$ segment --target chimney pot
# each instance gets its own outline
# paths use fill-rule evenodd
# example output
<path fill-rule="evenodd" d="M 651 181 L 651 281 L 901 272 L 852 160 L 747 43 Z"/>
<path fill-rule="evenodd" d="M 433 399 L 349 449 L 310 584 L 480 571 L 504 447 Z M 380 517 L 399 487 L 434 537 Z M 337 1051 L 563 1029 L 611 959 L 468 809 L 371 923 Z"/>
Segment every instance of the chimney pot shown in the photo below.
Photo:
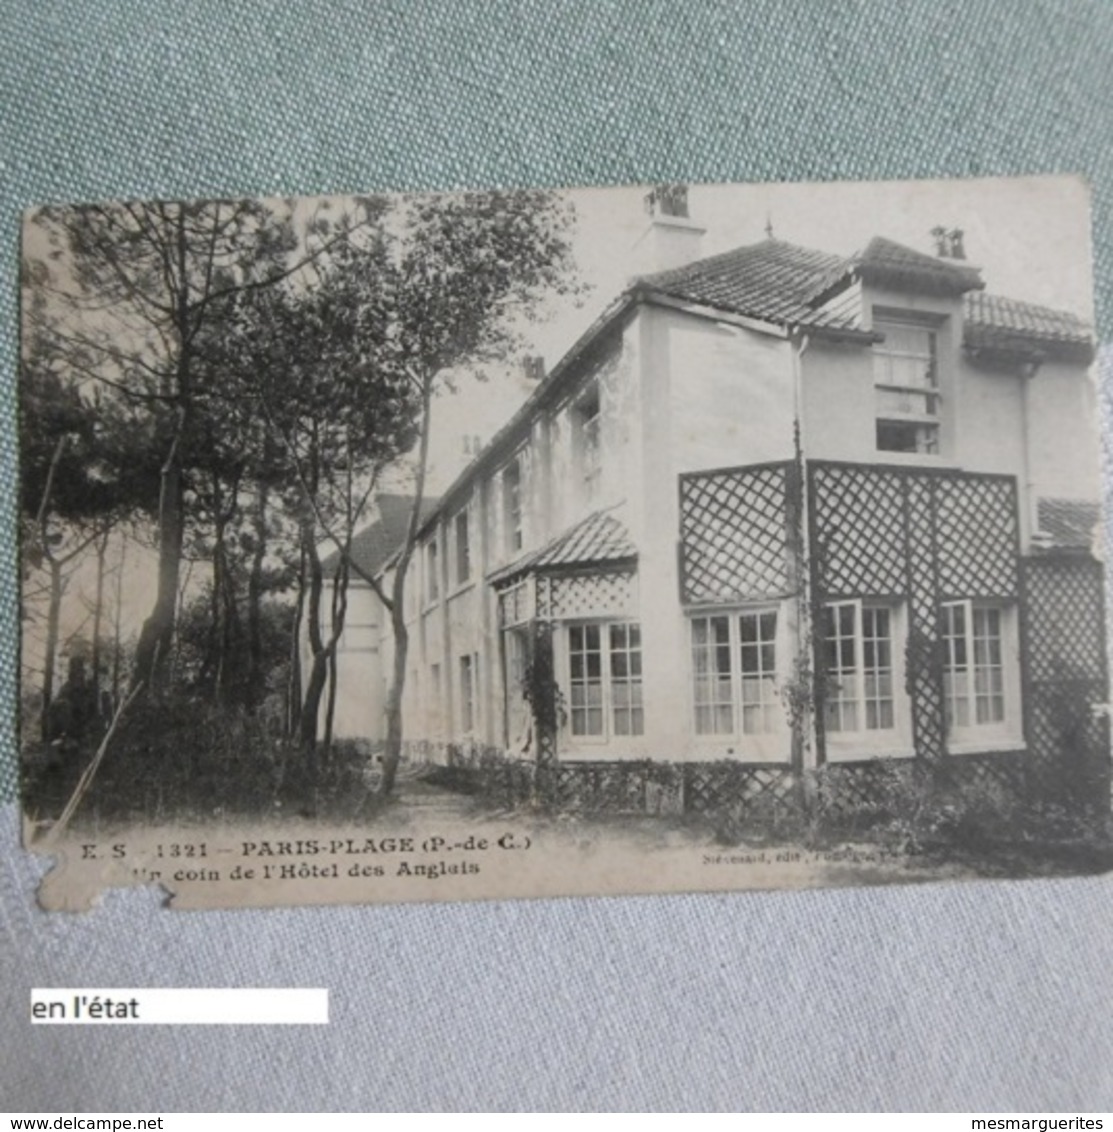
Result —
<path fill-rule="evenodd" d="M 689 213 L 688 186 L 683 184 L 664 184 L 653 187 L 644 198 L 646 209 L 650 217 L 648 226 L 634 246 L 634 265 L 636 274 L 650 274 L 669 270 L 685 265 L 701 258 L 701 244 L 705 230 L 691 219 Z"/>
<path fill-rule="evenodd" d="M 646 209 L 651 216 L 665 216 L 689 218 L 688 193 L 688 185 L 681 183 L 663 184 L 653 187 L 645 198 Z"/>

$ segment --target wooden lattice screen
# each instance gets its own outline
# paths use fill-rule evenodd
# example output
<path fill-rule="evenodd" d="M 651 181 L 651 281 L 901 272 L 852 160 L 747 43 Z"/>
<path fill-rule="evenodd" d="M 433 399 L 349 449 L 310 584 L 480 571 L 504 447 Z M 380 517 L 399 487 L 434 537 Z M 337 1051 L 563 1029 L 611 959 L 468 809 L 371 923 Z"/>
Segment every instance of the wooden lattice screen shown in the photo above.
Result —
<path fill-rule="evenodd" d="M 537 590 L 537 616 L 551 620 L 596 616 L 624 617 L 637 615 L 637 579 L 634 571 L 613 571 L 562 575 L 539 575 L 536 580 Z"/>
<path fill-rule="evenodd" d="M 938 760 L 946 749 L 940 645 L 940 605 L 947 600 L 976 599 L 1016 600 L 1018 596 L 1018 528 L 1015 481 L 1006 476 L 841 464 L 820 462 L 809 464 L 809 538 L 815 611 L 831 599 L 863 597 L 903 599 L 908 602 L 906 681 L 913 708 L 913 737 L 918 754 Z M 817 742 L 821 760 L 825 752 L 821 707 L 826 684 L 822 649 L 816 648 Z"/>
<path fill-rule="evenodd" d="M 792 564 L 790 560 L 793 464 L 777 463 L 680 476 L 680 599 L 686 604 L 755 600 L 786 595 L 792 587 Z"/>
<path fill-rule="evenodd" d="M 1027 732 L 1029 737 L 1029 786 L 1036 798 L 1068 804 L 1083 803 L 1104 809 L 1108 807 L 1110 770 L 1107 721 L 1097 706 L 1106 704 L 1109 697 L 1105 642 L 1104 585 L 1101 565 L 1085 555 L 1057 555 L 1029 559 L 1024 563 Z"/>

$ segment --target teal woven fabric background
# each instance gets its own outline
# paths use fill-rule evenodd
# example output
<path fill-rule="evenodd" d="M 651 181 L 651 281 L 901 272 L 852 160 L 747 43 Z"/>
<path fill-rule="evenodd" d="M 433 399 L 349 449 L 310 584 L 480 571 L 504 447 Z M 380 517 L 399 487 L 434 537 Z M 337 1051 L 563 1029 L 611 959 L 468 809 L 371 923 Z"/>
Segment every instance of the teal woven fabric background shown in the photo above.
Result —
<path fill-rule="evenodd" d="M 117 894 L 87 918 L 45 918 L 31 904 L 37 868 L 15 849 L 15 710 L 18 632 L 14 504 L 17 240 L 19 211 L 38 202 L 84 199 L 697 180 L 829 180 L 1081 171 L 1094 182 L 1099 330 L 1113 330 L 1113 5 L 1080 0 L 821 2 L 814 0 L 397 0 L 393 2 L 240 0 L 7 0 L 0 10 L 0 477 L 3 488 L 0 612 L 0 802 L 0 1109 L 469 1108 L 1113 1108 L 1113 964 L 1109 960 L 1111 880 L 851 892 L 167 916 L 152 893 Z M 331 985 L 335 1022 L 319 1032 L 30 1029 L 23 1021 L 29 985 Z"/>

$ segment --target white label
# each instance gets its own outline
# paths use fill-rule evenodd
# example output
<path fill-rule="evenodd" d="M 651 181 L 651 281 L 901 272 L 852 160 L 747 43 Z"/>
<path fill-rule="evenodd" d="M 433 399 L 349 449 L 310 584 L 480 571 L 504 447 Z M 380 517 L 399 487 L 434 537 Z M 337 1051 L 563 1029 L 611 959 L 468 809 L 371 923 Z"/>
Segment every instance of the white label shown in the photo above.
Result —
<path fill-rule="evenodd" d="M 278 988 L 33 988 L 30 999 L 30 1021 L 36 1024 L 169 1024 L 328 1024 L 328 990 L 323 988 L 304 989 Z"/>

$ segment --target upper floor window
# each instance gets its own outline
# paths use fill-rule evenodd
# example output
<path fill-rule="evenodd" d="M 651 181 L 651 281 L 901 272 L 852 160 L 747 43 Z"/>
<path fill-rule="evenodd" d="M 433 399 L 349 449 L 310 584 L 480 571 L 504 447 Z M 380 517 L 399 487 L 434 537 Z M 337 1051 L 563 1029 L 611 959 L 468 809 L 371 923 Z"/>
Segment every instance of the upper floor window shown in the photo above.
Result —
<path fill-rule="evenodd" d="M 455 515 L 453 523 L 454 563 L 454 580 L 457 585 L 461 585 L 469 580 L 471 576 L 470 525 L 470 510 L 466 507 Z"/>
<path fill-rule="evenodd" d="M 505 551 L 512 556 L 523 548 L 523 539 L 521 464 L 520 459 L 515 459 L 503 470 L 502 479 L 504 533 Z"/>
<path fill-rule="evenodd" d="M 601 473 L 601 449 L 600 442 L 601 410 L 598 386 L 593 383 L 575 405 L 573 412 L 578 469 L 584 484 L 588 501 L 596 499 Z"/>
<path fill-rule="evenodd" d="M 876 404 L 876 444 L 879 451 L 938 454 L 940 437 L 940 397 L 938 375 L 938 337 L 935 328 L 911 323 L 875 321 L 874 329 L 886 337 L 873 347 L 873 369 Z"/>
<path fill-rule="evenodd" d="M 425 547 L 425 591 L 427 604 L 437 601 L 439 597 L 439 567 L 437 542 L 435 532 Z"/>

